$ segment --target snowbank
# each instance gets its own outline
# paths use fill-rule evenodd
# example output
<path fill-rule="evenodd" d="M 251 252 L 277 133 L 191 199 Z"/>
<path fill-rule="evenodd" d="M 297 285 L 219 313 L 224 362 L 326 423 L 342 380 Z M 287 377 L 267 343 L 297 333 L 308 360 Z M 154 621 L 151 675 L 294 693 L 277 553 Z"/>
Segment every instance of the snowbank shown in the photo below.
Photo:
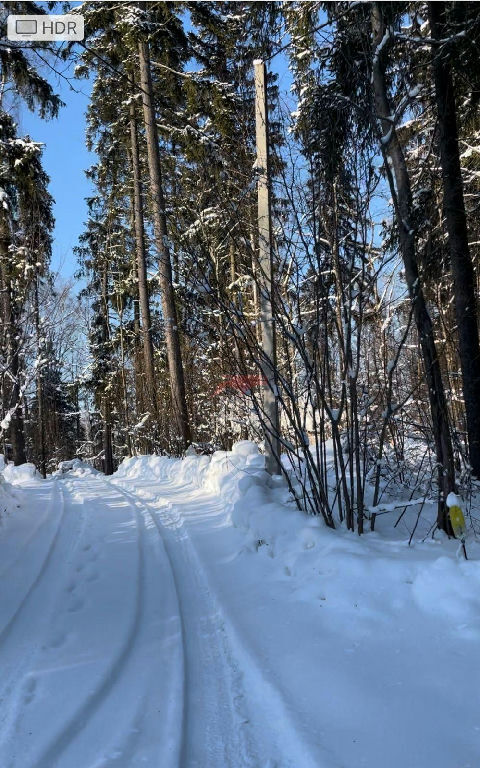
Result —
<path fill-rule="evenodd" d="M 12 463 L 8 463 L 2 470 L 5 480 L 13 485 L 21 485 L 25 483 L 29 483 L 33 480 L 37 479 L 41 479 L 41 476 L 36 469 L 34 464 L 30 463 L 25 463 L 15 467 Z"/>
<path fill-rule="evenodd" d="M 240 441 L 234 445 L 232 451 L 216 451 L 212 456 L 196 455 L 189 455 L 182 459 L 177 459 L 161 456 L 146 456 L 134 457 L 124 460 L 114 475 L 116 479 L 141 480 L 172 480 L 178 485 L 192 484 L 197 487 L 218 495 L 227 503 L 232 505 L 245 494 L 251 486 L 267 487 L 269 477 L 264 470 L 265 462 L 256 445 L 249 441 Z"/>
<path fill-rule="evenodd" d="M 241 441 L 230 452 L 218 451 L 211 456 L 188 456 L 184 459 L 144 456 L 125 460 L 115 475 L 117 479 L 154 487 L 156 482 L 168 481 L 169 485 L 178 488 L 190 485 L 222 501 L 226 522 L 241 535 L 236 541 L 237 555 L 258 555 L 263 563 L 249 560 L 249 568 L 268 569 L 270 576 L 288 586 L 298 599 L 325 608 L 328 600 L 338 609 L 331 616 L 336 624 L 353 607 L 362 605 L 363 609 L 354 611 L 357 617 L 363 616 L 359 623 L 389 619 L 393 606 L 407 613 L 409 621 L 416 621 L 419 612 L 426 617 L 435 616 L 452 635 L 480 639 L 480 544 L 473 538 L 467 543 L 469 560 L 465 562 L 458 539 L 448 539 L 442 532 L 408 547 L 408 539 L 397 532 L 368 533 L 362 537 L 342 529 L 334 531 L 326 528 L 321 518 L 300 513 L 292 502 L 284 483 L 276 485 L 264 470 L 264 459 L 253 442 Z M 345 625 L 345 633 L 351 630 Z"/>
<path fill-rule="evenodd" d="M 60 462 L 58 465 L 58 470 L 52 474 L 57 475 L 63 475 L 68 474 L 80 477 L 91 474 L 99 474 L 98 470 L 94 469 L 90 464 L 80 459 L 73 459 Z"/>
<path fill-rule="evenodd" d="M 11 477 L 12 473 L 7 472 L 7 466 L 5 465 L 4 456 L 0 453 L 0 527 L 3 527 L 6 521 L 11 517 L 14 510 L 21 506 L 22 498 L 21 491 L 14 488 L 12 482 L 7 482 L 6 475 Z"/>
<path fill-rule="evenodd" d="M 320 516 L 310 516 L 298 511 L 282 478 L 272 478 L 265 472 L 265 461 L 256 444 L 249 440 L 235 443 L 231 451 L 216 451 L 212 456 L 188 455 L 182 459 L 160 456 L 141 456 L 124 460 L 113 478 L 153 484 L 157 481 L 168 481 L 177 487 L 191 485 L 221 499 L 233 526 L 245 533 L 245 546 L 256 550 L 261 546 L 268 546 L 271 558 L 274 552 L 284 554 L 289 561 L 318 546 L 342 546 L 369 557 L 386 541 L 403 551 L 407 546 L 409 528 L 393 530 L 387 525 L 384 532 L 368 533 L 361 538 L 341 528 L 334 531 L 327 530 Z M 439 546 L 453 559 L 463 559 L 458 540 L 449 539 L 441 532 L 437 532 L 434 539 L 415 542 L 415 548 L 430 553 Z M 480 557 L 480 545 L 473 538 L 469 543 L 469 557 L 473 559 Z"/>
<path fill-rule="evenodd" d="M 286 487 L 274 484 L 263 469 L 263 458 L 252 443 L 239 443 L 229 452 L 180 460 L 147 456 L 124 462 L 115 477 L 160 511 L 166 535 L 189 541 L 206 571 L 209 589 L 218 602 L 220 616 L 244 672 L 246 687 L 255 693 L 259 720 L 262 712 L 272 725 L 269 739 L 277 741 L 279 753 L 290 756 L 290 764 L 304 768 L 348 766 L 438 768 L 477 765 L 480 746 L 478 716 L 480 673 L 476 660 L 480 643 L 480 546 L 472 537 L 467 543 L 469 560 L 465 562 L 459 543 L 441 533 L 408 547 L 408 533 L 388 528 L 360 537 L 343 529 L 327 530 L 321 518 L 304 515 L 289 501 Z"/>

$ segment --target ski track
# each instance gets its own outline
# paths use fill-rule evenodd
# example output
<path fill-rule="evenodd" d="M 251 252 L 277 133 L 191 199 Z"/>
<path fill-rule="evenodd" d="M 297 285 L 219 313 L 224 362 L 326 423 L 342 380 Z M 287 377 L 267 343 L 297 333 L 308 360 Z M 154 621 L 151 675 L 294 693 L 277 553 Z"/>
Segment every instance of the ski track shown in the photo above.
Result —
<path fill-rule="evenodd" d="M 146 665 L 141 658 L 133 659 L 135 652 L 145 653 L 147 643 L 143 598 L 150 591 L 146 589 L 145 554 L 149 550 L 148 577 L 152 583 L 158 574 L 151 547 L 145 545 L 143 519 L 134 506 L 126 502 L 123 493 L 97 480 L 93 485 L 95 502 L 89 505 L 82 496 L 83 484 L 76 482 L 55 483 L 54 488 L 64 486 L 69 502 L 62 510 L 51 542 L 40 569 L 4 631 L 0 648 L 3 722 L 0 729 L 0 763 L 2 767 L 35 768 L 59 766 L 144 765 L 151 764 L 141 745 L 136 747 L 145 717 L 145 707 L 154 708 L 158 703 L 152 695 L 153 684 L 147 685 Z M 110 506 L 126 508 L 135 522 L 136 531 L 135 596 L 128 613 L 128 621 L 117 627 L 121 642 L 103 648 L 99 642 L 89 655 L 89 632 L 82 625 L 82 615 L 89 600 L 94 603 L 99 577 L 97 565 L 101 557 L 102 537 L 88 541 L 87 530 L 94 520 L 108 520 L 108 510 L 102 510 L 106 487 L 110 494 Z M 37 731 L 39 711 L 46 706 L 51 708 L 51 726 L 46 734 Z M 137 691 L 131 681 L 138 675 L 144 687 Z M 163 677 L 171 688 L 175 681 L 167 672 Z M 120 583 L 116 587 L 120 599 L 125 586 Z M 150 667 L 154 676 L 159 670 L 154 660 Z M 171 618 L 171 604 L 166 601 L 168 611 L 167 624 Z M 172 755 L 175 751 L 167 737 L 165 741 Z M 161 756 L 156 744 L 148 744 L 150 754 L 155 748 Z M 152 615 L 158 628 L 158 616 L 152 608 Z M 68 646 L 72 636 L 74 648 L 69 654 Z M 78 515 L 73 506 L 79 496 Z M 81 493 L 68 494 L 69 487 Z M 75 632 L 81 635 L 75 646 Z M 104 728 L 110 720 L 110 733 Z M 127 551 L 132 557 L 132 548 L 129 544 Z M 78 669 L 84 679 L 78 679 Z M 97 625 L 103 619 L 97 616 Z"/>
<path fill-rule="evenodd" d="M 45 512 L 31 534 L 25 536 L 4 573 L 5 593 L 18 570 L 24 569 L 23 590 L 17 591 L 17 604 L 2 606 L 1 617 L 6 619 L 0 635 L 0 704 L 0 767 L 5 768 L 127 768 L 135 766 L 170 768 L 261 768 L 280 764 L 258 758 L 243 674 L 225 627 L 225 619 L 174 503 L 166 502 L 161 510 L 149 505 L 138 493 L 99 476 L 85 476 L 50 481 L 50 495 L 45 505 L 46 484 L 35 483 L 25 488 L 35 509 L 35 495 Z M 180 501 L 179 490 L 167 482 L 161 486 L 164 497 Z M 189 501 L 188 485 L 183 496 Z M 50 713 L 46 728 L 45 709 Z"/>
<path fill-rule="evenodd" d="M 178 517 L 174 521 L 174 535 L 171 534 L 172 517 L 167 506 L 165 512 L 151 507 L 135 493 L 124 489 L 124 493 L 139 504 L 154 524 L 165 544 L 178 594 L 189 598 L 185 606 L 179 601 L 182 622 L 186 667 L 184 693 L 185 702 L 179 767 L 204 768 L 253 768 L 259 766 L 254 753 L 249 730 L 249 716 L 246 710 L 242 676 L 226 636 L 224 619 L 217 603 L 210 590 L 204 570 Z"/>
<path fill-rule="evenodd" d="M 12 710 L 5 704 L 13 697 L 16 701 L 21 695 L 16 684 L 22 676 L 26 676 L 29 665 L 36 649 L 35 643 L 26 646 L 26 637 L 39 637 L 45 631 L 46 617 L 30 609 L 38 600 L 46 607 L 53 602 L 45 587 L 46 576 L 49 569 L 53 569 L 55 555 L 61 535 L 70 539 L 70 531 L 65 532 L 65 507 L 63 494 L 54 481 L 46 518 L 49 512 L 53 513 L 56 497 L 60 499 L 60 511 L 54 523 L 52 533 L 40 563 L 34 561 L 32 579 L 27 584 L 26 588 L 17 605 L 2 628 L 0 634 L 0 656 L 2 672 L 0 686 L 0 700 L 1 706 L 0 729 L 5 730 L 12 718 Z M 9 580 L 4 575 L 2 601 L 10 597 L 8 588 Z M 7 570 L 10 574 L 23 563 L 18 556 Z M 32 537 L 29 537 L 22 548 L 23 552 L 27 549 Z M 46 526 L 45 522 L 45 526 L 39 525 L 36 530 Z M 2 613 L 6 608 L 2 604 Z"/>
<path fill-rule="evenodd" d="M 147 473 L 139 477 L 71 476 L 23 485 L 24 508 L 10 538 L 7 530 L 0 533 L 0 561 L 4 563 L 0 602 L 0 768 L 335 768 L 372 763 L 366 758 L 357 759 L 359 748 L 346 744 L 347 757 L 339 757 L 345 736 L 332 711 L 336 743 L 324 745 L 325 733 L 312 722 L 312 708 L 302 697 L 303 676 L 291 686 L 296 667 L 285 685 L 280 660 L 269 653 L 276 640 L 258 611 L 272 617 L 266 591 L 256 590 L 255 572 L 243 582 L 245 562 L 234 563 L 244 540 L 229 525 L 229 502 L 193 481 L 180 482 L 173 474 L 162 478 Z M 361 693 L 360 702 L 367 695 L 367 707 L 379 706 L 378 691 L 384 692 L 385 682 L 381 668 L 374 679 L 374 692 L 342 657 L 333 672 L 322 662 L 315 678 L 320 686 L 340 687 L 342 707 Z M 445 693 L 433 688 L 426 701 L 450 706 Z M 427 764 L 429 745 L 418 741 L 422 751 L 408 764 Z M 394 679 L 400 680 L 404 663 L 400 658 L 394 666 Z M 476 754 L 472 736 L 466 754 Z M 414 724 L 419 702 L 408 715 Z M 256 596 L 266 605 L 249 606 Z M 476 719 L 470 715 L 471 730 L 477 731 Z M 397 696 L 394 714 L 401 710 Z M 391 726 L 385 714 L 384 729 Z M 332 699 L 340 714 L 339 700 Z M 376 717 L 374 708 L 367 723 Z M 368 740 L 368 728 L 361 733 Z M 443 758 L 441 745 L 436 754 Z"/>
<path fill-rule="evenodd" d="M 136 578 L 135 602 L 132 616 L 123 641 L 116 653 L 105 670 L 99 682 L 74 713 L 42 755 L 36 758 L 34 764 L 35 768 L 50 768 L 58 763 L 61 756 L 77 734 L 86 727 L 120 677 L 135 647 L 135 641 L 139 633 L 140 624 L 143 618 L 144 568 L 144 553 L 142 545 L 142 536 L 143 530 L 137 510 L 132 506 L 136 520 L 138 534 L 137 539 L 138 544 Z"/>
<path fill-rule="evenodd" d="M 53 532 L 44 556 L 36 573 L 34 572 L 32 581 L 27 587 L 25 593 L 9 618 L 0 630 L 0 647 L 5 642 L 7 637 L 23 607 L 40 581 L 50 561 L 60 530 L 63 520 L 65 512 L 63 494 L 59 493 L 58 484 L 54 481 L 49 505 L 46 513 L 31 533 L 27 536 L 17 554 L 5 567 L 0 574 L 2 581 L 8 582 L 8 575 L 14 569 L 23 565 L 22 560 L 25 560 L 25 553 L 28 548 L 34 541 L 34 537 L 37 538 L 40 531 L 51 522 L 48 518 L 53 509 L 56 494 L 59 494 L 61 498 L 60 507 L 60 512 L 54 526 Z"/>
<path fill-rule="evenodd" d="M 48 507 L 39 518 L 36 525 L 30 525 L 29 531 L 21 543 L 20 547 L 13 554 L 9 561 L 7 557 L 5 564 L 0 571 L 0 579 L 3 579 L 22 559 L 25 553 L 32 541 L 36 540 L 43 527 L 49 523 L 49 512 L 53 496 L 53 492 Z"/>
<path fill-rule="evenodd" d="M 161 521 L 167 549 L 173 550 L 172 567 L 180 572 L 177 577 L 181 582 L 186 577 L 196 581 L 198 593 L 205 594 L 207 604 L 211 606 L 210 629 L 220 640 L 227 667 L 220 680 L 230 679 L 236 724 L 228 733 L 240 733 L 240 739 L 227 745 L 224 757 L 225 765 L 273 768 L 299 768 L 296 763 L 298 752 L 302 752 L 302 768 L 320 768 L 324 765 L 337 768 L 338 763 L 328 751 L 320 758 L 318 747 L 311 743 L 308 734 L 276 683 L 274 670 L 269 669 L 268 659 L 258 659 L 248 640 L 229 612 L 225 612 L 209 582 L 208 576 L 189 534 L 184 515 L 185 509 L 194 509 L 196 515 L 201 517 L 203 507 L 209 517 L 225 514 L 225 504 L 212 494 L 201 490 L 192 482 L 180 486 L 173 480 L 166 478 L 144 487 L 141 483 L 129 489 L 131 497 L 142 498 L 146 508 L 157 524 Z M 271 722 L 275 722 L 281 734 L 278 744 L 264 744 L 265 749 L 274 755 L 255 756 L 253 745 L 265 740 Z M 245 695 L 245 689 L 262 690 L 262 701 L 255 703 L 255 711 L 249 714 L 249 703 Z M 184 761 L 181 765 L 202 767 L 210 762 L 191 762 L 188 742 L 184 751 Z M 264 732 L 254 734 L 251 719 L 263 724 Z M 292 744 L 297 744 L 297 755 L 289 759 Z M 124 481 L 118 479 L 113 482 L 118 485 Z M 198 744 L 198 739 L 192 739 L 192 745 Z M 183 557 L 178 558 L 179 547 Z M 192 621 L 191 634 L 195 631 Z M 203 654 L 208 655 L 208 647 Z"/>

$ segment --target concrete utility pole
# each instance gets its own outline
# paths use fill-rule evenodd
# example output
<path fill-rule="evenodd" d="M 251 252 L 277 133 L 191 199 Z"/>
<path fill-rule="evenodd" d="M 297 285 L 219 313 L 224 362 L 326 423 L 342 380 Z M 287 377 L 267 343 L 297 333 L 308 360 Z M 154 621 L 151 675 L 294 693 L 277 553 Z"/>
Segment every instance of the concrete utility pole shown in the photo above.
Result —
<path fill-rule="evenodd" d="M 265 62 L 261 60 L 254 60 L 256 104 L 256 133 L 258 188 L 258 220 L 259 240 L 258 267 L 260 318 L 262 341 L 262 354 L 261 369 L 266 382 L 263 400 L 266 467 L 269 474 L 281 474 L 280 455 L 278 402 L 276 375 L 276 350 L 275 327 L 273 313 L 273 272 L 271 238 L 271 214 L 269 176 L 268 141 L 268 118 Z"/>

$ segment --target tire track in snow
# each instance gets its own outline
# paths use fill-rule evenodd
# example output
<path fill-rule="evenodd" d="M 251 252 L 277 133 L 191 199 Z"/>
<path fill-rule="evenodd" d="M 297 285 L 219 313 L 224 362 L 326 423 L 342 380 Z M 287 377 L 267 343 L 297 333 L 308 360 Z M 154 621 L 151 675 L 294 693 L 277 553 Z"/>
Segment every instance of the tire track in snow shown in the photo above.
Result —
<path fill-rule="evenodd" d="M 34 578 L 13 615 L 0 634 L 0 662 L 2 669 L 0 700 L 3 704 L 0 734 L 0 751 L 8 747 L 23 704 L 28 703 L 31 698 L 28 689 L 32 682 L 29 671 L 31 664 L 41 645 L 44 634 L 48 629 L 56 599 L 61 591 L 61 583 L 52 591 L 48 583 L 47 575 L 53 567 L 55 558 L 59 559 L 58 552 L 61 540 L 69 541 L 73 535 L 67 519 L 65 500 L 63 490 L 55 478 L 53 485 L 49 509 L 58 501 L 60 510 L 49 545 Z"/>
<path fill-rule="evenodd" d="M 242 662 L 242 668 L 248 670 L 248 677 L 255 690 L 263 689 L 264 698 L 268 703 L 268 719 L 281 724 L 282 740 L 276 747 L 282 756 L 280 760 L 272 761 L 272 766 L 280 768 L 298 768 L 286 755 L 289 750 L 288 745 L 294 743 L 301 744 L 303 749 L 302 768 L 318 768 L 318 759 L 315 755 L 315 748 L 308 737 L 295 710 L 289 704 L 275 680 L 275 674 L 259 661 L 246 636 L 234 618 L 226 617 L 221 604 L 216 595 L 212 595 L 226 629 L 228 637 L 227 642 L 229 648 L 233 648 L 234 657 Z M 189 549 L 197 565 L 193 570 L 201 571 L 208 585 L 208 576 L 200 558 L 190 538 L 181 510 L 184 505 L 197 505 L 200 497 L 202 505 L 220 514 L 225 508 L 225 503 L 211 493 L 201 494 L 199 488 L 193 483 L 189 484 L 186 494 L 170 479 L 167 485 L 168 494 L 163 495 L 164 487 L 162 483 L 162 495 L 156 499 L 164 504 L 166 522 L 173 522 L 176 533 L 182 531 L 181 539 L 188 542 Z M 342 767 L 327 753 L 325 758 L 330 766 Z M 179 499 L 172 502 L 167 499 L 178 495 Z"/>
<path fill-rule="evenodd" d="M 276 760 L 268 761 L 266 765 L 279 768 L 299 768 L 286 755 L 289 751 L 289 744 L 296 743 L 303 747 L 302 768 L 318 768 L 318 759 L 315 755 L 315 747 L 311 743 L 297 715 L 288 702 L 275 680 L 274 674 L 263 667 L 242 631 L 230 617 L 226 617 L 218 598 L 209 591 L 211 600 L 217 605 L 219 623 L 224 626 L 225 644 L 235 665 L 240 659 L 242 668 L 248 670 L 247 678 L 254 689 L 264 691 L 264 698 L 268 703 L 268 719 L 281 724 L 282 738 L 277 744 L 277 751 L 281 755 Z M 173 531 L 179 541 L 183 542 L 184 550 L 188 550 L 195 564 L 191 569 L 192 573 L 203 573 L 204 581 L 208 588 L 208 576 L 188 532 L 181 510 L 183 505 L 192 507 L 200 502 L 211 511 L 220 513 L 224 511 L 226 504 L 210 493 L 203 493 L 192 481 L 180 487 L 171 477 L 164 481 L 158 480 L 154 487 L 145 489 L 149 502 L 163 505 L 163 512 L 153 512 L 164 518 L 166 526 Z M 328 765 L 338 765 L 332 756 L 326 753 L 324 757 Z M 254 760 L 251 764 L 257 768 L 265 764 Z"/>
<path fill-rule="evenodd" d="M 180 673 L 182 681 L 181 701 L 182 715 L 179 726 L 177 723 L 178 733 L 178 742 L 175 756 L 174 756 L 172 765 L 178 765 L 178 768 L 187 768 L 182 761 L 183 745 L 185 741 L 185 736 L 187 724 L 185 703 L 187 698 L 187 671 L 185 637 L 185 625 L 181 602 L 179 598 L 179 591 L 171 557 L 165 542 L 161 526 L 155 516 L 144 502 L 137 496 L 111 482 L 105 480 L 106 484 L 120 493 L 135 510 L 138 515 L 141 508 L 145 514 L 155 527 L 159 536 L 162 547 L 167 559 L 174 589 L 174 597 L 177 608 L 180 630 L 182 653 L 181 651 L 182 665 Z"/>
<path fill-rule="evenodd" d="M 48 513 L 51 503 L 53 492 L 52 492 L 50 500 L 42 517 L 40 517 L 36 526 L 32 526 L 28 534 L 17 551 L 14 556 L 0 571 L 0 580 L 3 580 L 8 573 L 19 563 L 23 556 L 26 549 L 27 549 L 34 539 L 36 539 L 39 533 L 48 523 L 49 514 Z"/>
<path fill-rule="evenodd" d="M 179 598 L 179 605 L 184 635 L 184 653 L 186 658 L 184 719 L 179 768 L 255 768 L 260 768 L 253 746 L 242 680 L 243 675 L 232 652 L 225 630 L 224 620 L 216 598 L 210 590 L 207 576 L 186 532 L 180 512 L 173 519 L 174 505 L 168 502 L 160 513 L 135 493 L 124 490 L 124 493 L 141 505 L 155 525 L 165 545 L 179 597 L 187 590 L 195 598 L 185 608 Z M 170 538 L 173 534 L 175 546 L 181 549 L 183 556 L 183 564 L 174 558 Z M 199 684 L 210 689 L 196 691 Z M 198 722 L 198 714 L 202 710 L 203 722 Z M 201 707 L 194 698 L 201 694 Z M 203 747 L 205 753 L 198 752 Z"/>
<path fill-rule="evenodd" d="M 165 512 L 156 513 L 170 522 L 171 512 L 175 514 L 174 520 L 175 526 L 173 530 L 176 542 L 181 546 L 187 567 L 184 572 L 195 580 L 198 593 L 202 594 L 213 610 L 210 615 L 206 614 L 204 628 L 206 643 L 200 644 L 203 653 L 210 654 L 212 671 L 216 677 L 217 688 L 216 692 L 220 698 L 225 697 L 229 705 L 230 728 L 226 732 L 222 726 L 220 730 L 211 723 L 210 740 L 210 747 L 218 742 L 219 737 L 225 739 L 223 761 L 218 761 L 218 768 L 225 766 L 232 768 L 248 767 L 259 768 L 258 759 L 255 754 L 249 719 L 249 714 L 246 708 L 246 698 L 243 683 L 243 674 L 234 655 L 225 630 L 225 619 L 215 595 L 210 589 L 207 575 L 186 531 L 180 511 L 174 510 L 174 505 L 168 503 Z M 187 740 L 184 744 L 185 765 L 191 764 L 202 768 L 203 763 L 195 761 L 196 744 L 194 739 L 191 743 Z M 213 707 L 213 716 L 216 716 L 216 706 Z"/>
<path fill-rule="evenodd" d="M 49 545 L 42 562 L 34 578 L 14 612 L 10 618 L 0 631 L 0 652 L 2 646 L 5 642 L 22 610 L 29 600 L 32 594 L 39 584 L 47 569 L 50 562 L 59 537 L 60 532 L 65 516 L 65 509 L 64 496 L 58 485 L 56 479 L 53 484 L 52 494 L 49 508 L 53 506 L 55 495 L 59 496 L 61 501 L 60 506 L 60 513 Z M 13 567 L 18 564 L 20 557 L 10 566 Z M 37 533 L 40 526 L 35 529 Z M 21 550 L 24 551 L 25 547 Z"/>
<path fill-rule="evenodd" d="M 77 479 L 69 489 L 90 514 L 82 516 L 85 523 L 73 547 L 82 557 L 74 571 L 75 561 L 62 557 L 72 563 L 65 573 L 57 555 L 52 566 L 56 564 L 55 582 L 60 581 L 55 608 L 59 627 L 49 639 L 47 651 L 62 645 L 72 629 L 78 640 L 70 651 L 63 651 L 60 666 L 53 666 L 38 655 L 46 649 L 37 642 L 21 673 L 16 675 L 14 697 L 9 727 L 0 744 L 0 765 L 6 768 L 32 768 L 61 766 L 65 768 L 122 768 L 138 764 L 178 767 L 181 738 L 177 733 L 183 723 L 182 711 L 177 714 L 177 701 L 183 706 L 183 669 L 183 653 L 177 665 L 178 647 L 182 648 L 179 611 L 170 564 L 163 543 L 153 525 L 146 527 L 145 516 L 120 489 L 106 482 Z M 92 646 L 93 654 L 79 654 L 78 631 L 83 625 L 80 637 L 87 648 L 91 620 L 100 628 L 103 600 L 124 603 L 124 573 L 128 575 L 128 600 L 115 625 L 115 634 L 107 633 L 115 641 L 112 660 L 112 645 L 97 645 L 104 633 L 97 633 L 97 644 Z M 87 572 L 92 553 L 103 560 L 101 597 L 98 602 Z M 77 588 L 79 573 L 82 577 L 85 614 L 69 614 L 69 606 Z M 37 729 L 42 709 L 48 708 L 50 700 L 53 706 L 47 728 L 38 732 L 38 738 L 29 738 Z M 75 668 L 79 662 L 87 665 L 79 691 L 75 685 Z M 67 504 L 68 521 L 78 519 Z M 92 529 L 86 544 L 82 540 L 86 528 Z M 129 567 L 125 573 L 122 564 L 126 553 Z M 130 629 L 130 639 L 124 639 L 127 625 Z M 117 542 L 127 544 L 127 549 L 118 549 Z M 62 697 L 68 702 L 65 710 L 61 705 Z M 29 639 L 28 632 L 22 625 L 23 636 Z M 141 595 L 141 605 L 134 598 L 135 594 Z M 117 539 L 123 528 L 128 534 Z M 68 615 L 77 616 L 72 625 Z M 105 547 L 98 553 L 98 546 L 103 543 Z M 164 600 L 159 586 L 164 586 Z M 62 666 L 67 674 L 63 679 Z"/>
<path fill-rule="evenodd" d="M 135 606 L 126 635 L 115 658 L 108 666 L 104 672 L 100 681 L 70 718 L 59 733 L 32 764 L 32 768 L 52 768 L 57 765 L 59 759 L 74 739 L 87 725 L 117 682 L 133 651 L 143 614 L 143 583 L 144 561 L 143 530 L 138 512 L 135 506 L 130 504 L 134 512 L 137 530 L 137 562 L 136 575 Z M 103 482 L 111 491 L 112 487 L 108 481 Z"/>

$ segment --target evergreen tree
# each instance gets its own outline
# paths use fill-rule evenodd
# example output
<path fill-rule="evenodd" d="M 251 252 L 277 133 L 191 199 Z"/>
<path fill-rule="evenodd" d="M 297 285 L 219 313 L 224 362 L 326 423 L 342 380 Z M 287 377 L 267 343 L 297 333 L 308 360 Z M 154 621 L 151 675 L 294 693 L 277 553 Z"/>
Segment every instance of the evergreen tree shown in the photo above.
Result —
<path fill-rule="evenodd" d="M 4 112 L 2 116 L 1 167 L 1 177 L 0 184 L 3 190 L 3 204 L 0 213 L 2 240 L 1 258 L 3 341 L 3 353 L 5 357 L 5 365 L 3 381 L 3 409 L 5 427 L 9 427 L 14 460 L 18 465 L 26 460 L 23 419 L 21 410 L 23 393 L 27 384 L 26 372 L 22 370 L 25 351 L 26 338 L 23 332 L 23 312 L 32 290 L 36 286 L 39 275 L 47 269 L 50 252 L 50 239 L 53 226 L 52 201 L 47 189 L 48 179 L 41 166 L 41 147 L 27 137 L 23 140 L 16 138 L 14 124 Z"/>
<path fill-rule="evenodd" d="M 38 111 L 41 117 L 55 117 L 62 103 L 46 79 L 40 74 L 32 61 L 32 55 L 15 44 L 1 43 L 0 48 L 0 69 L 2 81 L 1 128 L 0 146 L 3 201 L 0 219 L 1 239 L 1 261 L 3 341 L 3 352 L 6 363 L 3 379 L 3 428 L 9 428 L 15 464 L 25 462 L 25 442 L 21 404 L 23 390 L 21 380 L 21 309 L 29 289 L 31 274 L 27 268 L 33 268 L 33 274 L 48 255 L 48 234 L 52 227 L 51 203 L 45 190 L 47 181 L 39 165 L 38 156 L 41 149 L 28 138 L 24 141 L 17 139 L 12 121 L 7 112 L 7 99 L 14 95 L 20 97 L 29 109 Z M 35 3 L 28 2 L 1 3 L 0 11 L 2 30 L 6 29 L 6 18 L 9 13 L 32 13 L 41 14 L 45 11 Z M 32 243 L 41 250 L 33 266 L 24 257 Z M 36 221 L 32 223 L 29 209 L 31 195 Z"/>

